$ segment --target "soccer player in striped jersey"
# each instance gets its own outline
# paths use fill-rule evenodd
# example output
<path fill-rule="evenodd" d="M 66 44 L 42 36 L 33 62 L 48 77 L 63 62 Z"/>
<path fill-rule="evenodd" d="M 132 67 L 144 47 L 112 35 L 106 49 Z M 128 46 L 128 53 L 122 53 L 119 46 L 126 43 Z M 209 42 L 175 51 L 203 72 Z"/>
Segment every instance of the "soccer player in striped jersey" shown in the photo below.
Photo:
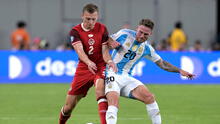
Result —
<path fill-rule="evenodd" d="M 142 19 L 139 23 L 136 31 L 128 29 L 123 29 L 116 33 L 112 35 L 112 39 L 120 43 L 120 46 L 113 51 L 112 56 L 114 63 L 116 63 L 118 68 L 118 72 L 114 72 L 111 68 L 107 68 L 106 73 L 105 87 L 105 91 L 108 102 L 108 109 L 106 113 L 106 120 L 107 124 L 117 124 L 118 101 L 120 95 L 121 96 L 138 100 L 142 102 L 146 105 L 146 110 L 148 114 L 152 121 L 152 124 L 161 124 L 161 117 L 159 108 L 154 96 L 143 83 L 136 79 L 131 76 L 131 73 L 134 67 L 140 60 L 140 59 L 144 57 L 154 62 L 161 68 L 167 71 L 179 73 L 183 76 L 190 78 L 188 79 L 193 79 L 195 75 L 178 68 L 169 63 L 165 61 L 157 54 L 152 46 L 147 41 L 148 37 L 152 35 L 152 31 L 154 26 L 154 24 L 151 20 L 147 19 Z"/>

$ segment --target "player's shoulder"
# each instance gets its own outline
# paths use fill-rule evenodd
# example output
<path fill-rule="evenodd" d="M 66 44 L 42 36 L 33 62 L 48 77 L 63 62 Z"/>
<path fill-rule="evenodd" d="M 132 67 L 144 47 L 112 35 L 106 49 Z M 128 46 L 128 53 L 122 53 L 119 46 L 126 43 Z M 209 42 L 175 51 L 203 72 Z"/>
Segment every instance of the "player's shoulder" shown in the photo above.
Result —
<path fill-rule="evenodd" d="M 96 22 L 96 25 L 105 27 L 105 24 L 99 23 L 101 22 Z"/>
<path fill-rule="evenodd" d="M 105 25 L 99 22 L 96 22 L 94 29 L 95 31 L 104 33 L 107 29 Z"/>
<path fill-rule="evenodd" d="M 135 34 L 137 32 L 131 29 L 123 28 L 125 29 L 122 29 L 119 31 L 131 34 Z"/>
<path fill-rule="evenodd" d="M 99 28 L 104 28 L 105 30 L 106 26 L 105 25 L 99 22 L 96 22 L 95 26 Z"/>
<path fill-rule="evenodd" d="M 146 40 L 147 41 L 143 42 L 146 46 L 151 46 L 150 41 Z"/>
<path fill-rule="evenodd" d="M 154 50 L 155 52 L 155 50 L 151 44 L 150 45 L 150 41 L 145 41 L 144 43 L 145 47 L 149 48 L 149 50 L 153 52 Z"/>
<path fill-rule="evenodd" d="M 79 37 L 80 33 L 81 31 L 82 33 L 81 25 L 79 24 L 73 27 L 72 28 L 69 32 L 69 35 L 73 37 L 73 36 L 78 37 Z"/>
<path fill-rule="evenodd" d="M 76 30 L 81 29 L 81 24 L 79 24 L 77 25 L 72 27 L 72 30 Z"/>
<path fill-rule="evenodd" d="M 81 24 L 79 24 L 77 25 L 72 27 L 72 30 L 71 28 L 70 33 L 80 33 L 82 31 Z"/>
<path fill-rule="evenodd" d="M 124 34 L 130 35 L 134 37 L 135 37 L 136 33 L 136 31 L 129 29 L 121 29 L 119 32 L 119 33 Z"/>

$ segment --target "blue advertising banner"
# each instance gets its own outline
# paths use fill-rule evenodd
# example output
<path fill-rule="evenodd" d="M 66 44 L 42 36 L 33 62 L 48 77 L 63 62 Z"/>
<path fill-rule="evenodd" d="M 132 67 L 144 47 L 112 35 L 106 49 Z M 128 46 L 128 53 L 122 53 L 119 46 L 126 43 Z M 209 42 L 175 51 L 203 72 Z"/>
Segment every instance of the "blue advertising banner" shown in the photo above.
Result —
<path fill-rule="evenodd" d="M 60 52 L 54 51 L 21 51 L 13 52 L 5 51 L 1 51 L 0 54 L 1 61 L 0 68 L 0 83 L 54 83 L 62 83 L 71 82 L 73 76 L 76 68 L 78 59 L 76 53 L 75 53 L 71 51 Z"/>
<path fill-rule="evenodd" d="M 73 77 L 77 66 L 78 60 L 77 54 L 73 51 L 61 51 L 63 52 L 55 51 L 0 51 L 0 83 L 70 83 Z M 163 70 L 156 66 L 156 64 L 146 59 L 142 59 L 137 65 L 134 69 L 133 74 L 136 78 L 145 83 L 155 84 L 153 83 L 162 84 L 220 84 L 220 52 L 158 52 L 159 55 L 165 60 L 180 68 L 192 73 L 196 74 L 196 78 L 193 80 L 188 80 L 176 73 L 171 73 Z"/>

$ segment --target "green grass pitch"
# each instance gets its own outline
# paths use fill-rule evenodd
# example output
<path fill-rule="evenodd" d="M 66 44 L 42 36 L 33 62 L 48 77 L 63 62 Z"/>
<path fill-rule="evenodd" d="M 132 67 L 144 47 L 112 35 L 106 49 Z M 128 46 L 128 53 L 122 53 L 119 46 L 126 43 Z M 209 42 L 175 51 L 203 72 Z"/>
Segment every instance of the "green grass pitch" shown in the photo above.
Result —
<path fill-rule="evenodd" d="M 58 124 L 58 118 L 61 107 L 64 103 L 66 93 L 69 87 L 69 84 L 0 84 L 0 124 Z M 155 95 L 159 105 L 161 112 L 163 124 L 220 124 L 220 85 L 149 85 L 148 87 Z M 118 124 L 151 124 L 151 123 L 146 113 L 145 106 L 144 104 L 138 101 L 120 98 L 120 106 L 118 116 Z M 68 124 L 85 124 L 89 122 L 95 124 L 99 124 L 99 119 L 97 111 L 97 104 L 94 93 L 94 87 L 89 92 L 87 97 L 81 100 L 74 112 L 73 111 L 72 116 L 68 122 Z"/>

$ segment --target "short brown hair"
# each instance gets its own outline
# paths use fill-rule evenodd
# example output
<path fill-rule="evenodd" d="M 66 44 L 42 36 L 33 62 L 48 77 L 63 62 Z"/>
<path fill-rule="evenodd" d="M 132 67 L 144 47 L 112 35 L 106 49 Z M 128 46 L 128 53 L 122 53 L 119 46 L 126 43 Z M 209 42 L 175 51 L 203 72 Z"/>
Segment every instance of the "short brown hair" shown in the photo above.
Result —
<path fill-rule="evenodd" d="M 140 19 L 139 25 L 142 25 L 148 27 L 153 30 L 154 26 L 154 22 L 149 19 L 142 19 L 141 21 Z"/>
<path fill-rule="evenodd" d="M 97 6 L 95 4 L 89 3 L 91 4 L 88 4 L 83 7 L 83 11 L 82 12 L 84 13 L 86 11 L 90 13 L 98 12 L 99 11 Z"/>

